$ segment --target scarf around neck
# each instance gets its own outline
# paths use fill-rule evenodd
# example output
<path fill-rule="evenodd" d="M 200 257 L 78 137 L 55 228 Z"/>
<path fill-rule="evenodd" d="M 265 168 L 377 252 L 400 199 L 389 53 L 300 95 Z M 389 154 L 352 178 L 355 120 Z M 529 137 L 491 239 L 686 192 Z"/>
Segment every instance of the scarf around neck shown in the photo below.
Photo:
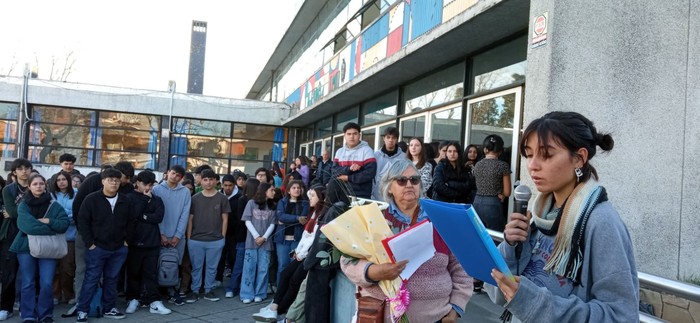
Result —
<path fill-rule="evenodd" d="M 44 192 L 41 196 L 37 197 L 30 193 L 24 196 L 24 199 L 28 206 L 30 210 L 30 212 L 34 217 L 38 219 L 44 217 L 50 205 L 52 200 L 51 196 L 48 192 Z"/>
<path fill-rule="evenodd" d="M 585 244 L 585 230 L 588 219 L 592 211 L 598 203 L 607 201 L 607 195 L 604 187 L 600 186 L 596 180 L 591 179 L 586 182 L 577 185 L 564 203 L 554 219 L 547 219 L 546 215 L 552 210 L 554 198 L 553 193 L 542 193 L 537 196 L 531 212 L 533 216 L 535 227 L 545 235 L 555 235 L 554 249 L 544 268 L 547 272 L 566 277 L 572 280 L 575 286 L 579 284 Z"/>

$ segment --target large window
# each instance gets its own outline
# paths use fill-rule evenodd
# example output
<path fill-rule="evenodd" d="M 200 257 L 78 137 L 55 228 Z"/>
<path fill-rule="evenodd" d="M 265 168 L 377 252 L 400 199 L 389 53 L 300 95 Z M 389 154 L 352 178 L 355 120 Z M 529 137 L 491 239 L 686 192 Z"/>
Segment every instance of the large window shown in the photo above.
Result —
<path fill-rule="evenodd" d="M 271 161 L 282 162 L 287 152 L 287 130 L 278 127 L 204 120 L 175 118 L 173 122 L 173 133 L 170 144 L 170 165 L 181 165 L 190 171 L 200 165 L 207 164 L 220 174 L 231 173 L 235 168 L 250 174 L 259 167 L 270 167 Z"/>
<path fill-rule="evenodd" d="M 159 142 L 159 132 L 160 116 L 154 116 L 113 112 L 101 112 L 90 110 L 65 108 L 45 106 L 33 106 L 30 117 L 35 121 L 29 124 L 28 155 L 30 161 L 37 163 L 56 164 L 60 155 L 66 153 L 74 154 L 77 159 L 76 164 L 84 166 L 101 166 L 107 164 L 114 164 L 120 161 L 131 161 L 136 169 L 148 168 L 155 169 L 157 165 Z"/>
<path fill-rule="evenodd" d="M 359 108 L 357 107 L 353 107 L 355 108 L 349 108 L 337 114 L 337 122 L 336 131 L 342 131 L 343 127 L 347 124 L 351 122 L 357 123 L 358 121 Z"/>
<path fill-rule="evenodd" d="M 315 132 L 314 139 L 321 138 L 331 135 L 333 127 L 333 119 L 332 117 L 328 117 L 324 119 L 319 121 L 315 124 Z"/>
<path fill-rule="evenodd" d="M 19 105 L 15 103 L 6 103 L 0 102 L 0 148 L 2 151 L 2 158 L 14 158 L 16 155 L 17 129 L 17 124 Z"/>
<path fill-rule="evenodd" d="M 422 110 L 445 103 L 457 100 L 461 100 L 464 94 L 463 87 L 465 69 L 466 63 L 461 63 L 432 74 L 404 87 L 405 107 L 405 113 L 409 113 Z"/>
<path fill-rule="evenodd" d="M 471 93 L 478 93 L 494 89 L 525 80 L 526 54 L 528 43 L 527 37 L 523 36 L 512 41 L 477 55 L 472 58 L 473 64 L 473 75 L 474 75 Z"/>
<path fill-rule="evenodd" d="M 455 107 L 451 107 L 431 113 L 431 136 L 430 140 L 433 142 L 438 141 L 460 141 L 461 128 L 462 124 L 462 103 L 460 102 Z"/>
<path fill-rule="evenodd" d="M 398 94 L 396 90 L 391 92 L 370 100 L 366 102 L 362 105 L 363 125 L 368 125 L 394 118 L 397 116 L 397 102 Z"/>
<path fill-rule="evenodd" d="M 401 120 L 401 140 L 405 142 L 409 142 L 411 138 L 415 137 L 419 138 L 425 142 L 425 132 L 426 116 L 422 114 L 421 116 L 413 118 Z"/>

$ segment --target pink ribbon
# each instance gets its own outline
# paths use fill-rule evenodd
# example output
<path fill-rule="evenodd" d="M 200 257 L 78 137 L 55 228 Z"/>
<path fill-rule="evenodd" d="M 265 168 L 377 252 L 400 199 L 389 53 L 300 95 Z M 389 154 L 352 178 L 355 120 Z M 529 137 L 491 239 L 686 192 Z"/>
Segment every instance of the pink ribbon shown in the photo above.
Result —
<path fill-rule="evenodd" d="M 388 299 L 390 303 L 390 305 L 393 310 L 393 315 L 395 320 L 398 320 L 408 309 L 410 302 L 410 293 L 406 287 L 406 283 L 404 282 L 401 287 L 396 296 Z"/>

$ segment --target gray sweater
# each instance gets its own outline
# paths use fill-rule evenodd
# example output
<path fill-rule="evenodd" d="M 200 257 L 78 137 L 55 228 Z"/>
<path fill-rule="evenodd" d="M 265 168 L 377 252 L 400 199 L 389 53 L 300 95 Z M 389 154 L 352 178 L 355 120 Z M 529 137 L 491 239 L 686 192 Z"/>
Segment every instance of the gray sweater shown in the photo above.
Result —
<path fill-rule="evenodd" d="M 529 243 L 524 243 L 520 261 L 521 280 L 519 288 L 514 297 L 505 307 L 510 310 L 514 317 L 514 322 L 638 322 L 639 287 L 632 243 L 626 227 L 616 211 L 609 202 L 602 202 L 594 208 L 589 218 L 585 233 L 585 246 L 580 285 L 573 287 L 572 280 L 543 272 L 544 260 L 551 254 L 554 238 L 546 236 L 538 231 L 531 233 Z M 517 262 L 515 256 L 515 248 L 504 242 L 499 245 L 499 249 L 511 270 L 515 275 Z"/>
<path fill-rule="evenodd" d="M 162 221 L 159 225 L 160 232 L 169 239 L 176 237 L 183 240 L 188 222 L 191 204 L 191 199 L 190 190 L 179 183 L 173 190 L 168 185 L 166 181 L 153 187 L 153 194 L 161 198 L 164 205 L 164 217 Z"/>

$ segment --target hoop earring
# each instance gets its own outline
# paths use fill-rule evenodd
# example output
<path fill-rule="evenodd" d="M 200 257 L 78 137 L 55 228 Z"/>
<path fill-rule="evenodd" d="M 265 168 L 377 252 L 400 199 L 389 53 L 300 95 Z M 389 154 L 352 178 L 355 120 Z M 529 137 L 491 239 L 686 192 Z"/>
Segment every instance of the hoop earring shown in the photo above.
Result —
<path fill-rule="evenodd" d="M 576 167 L 578 168 L 575 168 L 575 174 L 577 178 L 577 183 L 580 182 L 581 177 L 583 176 L 583 172 L 580 167 Z"/>

